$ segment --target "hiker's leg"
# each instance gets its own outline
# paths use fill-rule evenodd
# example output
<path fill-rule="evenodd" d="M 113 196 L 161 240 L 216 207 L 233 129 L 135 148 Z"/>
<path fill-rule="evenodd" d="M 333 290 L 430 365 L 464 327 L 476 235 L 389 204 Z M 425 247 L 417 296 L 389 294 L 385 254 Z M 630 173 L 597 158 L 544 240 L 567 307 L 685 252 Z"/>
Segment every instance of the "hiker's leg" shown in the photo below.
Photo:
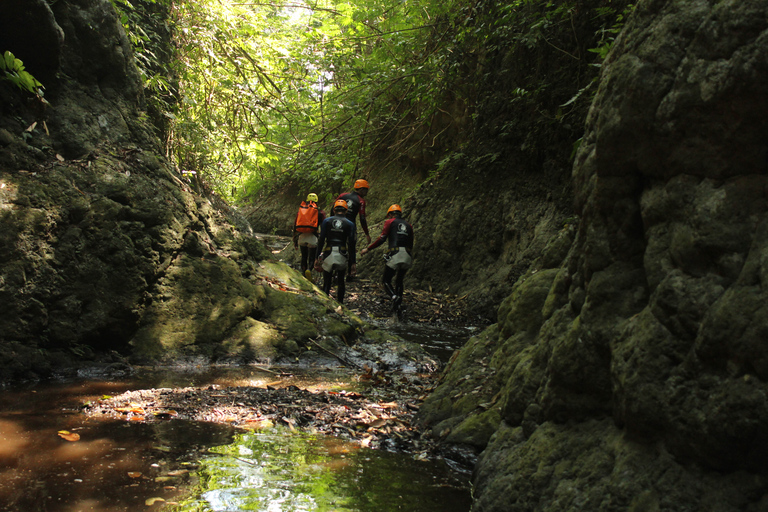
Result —
<path fill-rule="evenodd" d="M 337 283 L 337 300 L 341 305 L 344 299 L 345 293 L 345 278 L 346 270 L 338 270 Z"/>
<path fill-rule="evenodd" d="M 323 292 L 330 296 L 330 292 L 332 281 L 332 273 L 327 271 L 323 271 Z"/>
<path fill-rule="evenodd" d="M 397 294 L 395 289 L 392 285 L 392 280 L 395 275 L 395 270 L 389 267 L 390 266 L 385 266 L 382 280 L 386 293 L 391 300 Z"/>
<path fill-rule="evenodd" d="M 306 245 L 302 245 L 300 246 L 301 256 L 301 262 L 300 264 L 302 273 L 309 268 L 308 265 L 309 249 Z"/>

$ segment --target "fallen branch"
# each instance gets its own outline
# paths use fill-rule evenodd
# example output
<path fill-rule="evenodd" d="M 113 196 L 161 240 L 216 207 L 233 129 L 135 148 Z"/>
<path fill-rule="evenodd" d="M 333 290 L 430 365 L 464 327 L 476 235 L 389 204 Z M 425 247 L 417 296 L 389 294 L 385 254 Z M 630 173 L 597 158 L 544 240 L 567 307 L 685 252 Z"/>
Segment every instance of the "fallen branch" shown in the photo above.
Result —
<path fill-rule="evenodd" d="M 319 344 L 313 339 L 309 338 L 309 340 L 318 347 L 333 356 L 337 358 L 339 361 L 348 366 L 354 366 L 358 368 L 362 368 L 359 364 L 349 361 L 345 359 L 341 356 L 326 348 Z"/>

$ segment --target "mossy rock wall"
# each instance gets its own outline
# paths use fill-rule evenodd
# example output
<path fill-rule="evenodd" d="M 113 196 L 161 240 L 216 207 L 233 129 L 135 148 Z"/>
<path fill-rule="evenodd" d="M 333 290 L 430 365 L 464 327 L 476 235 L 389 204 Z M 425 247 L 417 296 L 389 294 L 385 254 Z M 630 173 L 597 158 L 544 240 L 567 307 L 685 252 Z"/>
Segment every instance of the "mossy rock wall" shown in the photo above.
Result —
<path fill-rule="evenodd" d="M 50 376 L 68 366 L 82 363 L 195 361 L 256 362 L 294 361 L 307 353 L 312 340 L 347 348 L 359 341 L 374 341 L 377 330 L 334 302 L 287 265 L 271 260 L 272 252 L 238 213 L 212 194 L 202 198 L 159 152 L 160 144 L 147 123 L 142 87 L 127 37 L 109 0 L 61 0 L 50 5 L 43 0 L 11 0 L 5 8 L 17 14 L 14 28 L 1 35 L 25 31 L 39 36 L 30 47 L 9 48 L 39 71 L 44 61 L 55 67 L 47 72 L 50 107 L 42 110 L 8 82 L 0 80 L 0 305 L 0 383 Z M 8 28 L 9 18 L 2 18 L 0 28 Z"/>
<path fill-rule="evenodd" d="M 768 146 L 755 137 L 768 129 L 768 36 L 768 0 L 640 1 L 608 57 L 573 170 L 578 223 L 567 257 L 550 268 L 544 255 L 527 270 L 498 310 L 498 322 L 463 348 L 419 416 L 435 437 L 471 445 L 482 451 L 474 472 L 475 511 L 759 511 L 768 504 L 768 401 L 768 387 L 764 271 L 768 210 L 766 195 Z"/>

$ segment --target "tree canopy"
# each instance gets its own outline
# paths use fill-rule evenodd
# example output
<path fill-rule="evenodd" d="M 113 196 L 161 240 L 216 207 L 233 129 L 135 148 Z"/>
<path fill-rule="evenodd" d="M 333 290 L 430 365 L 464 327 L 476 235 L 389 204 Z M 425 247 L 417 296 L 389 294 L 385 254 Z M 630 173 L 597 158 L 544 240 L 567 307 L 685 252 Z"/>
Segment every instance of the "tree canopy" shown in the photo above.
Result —
<path fill-rule="evenodd" d="M 166 145 L 169 154 L 181 170 L 194 171 L 226 199 L 241 200 L 271 184 L 297 180 L 327 189 L 365 173 L 372 155 L 386 151 L 391 155 L 377 158 L 379 166 L 417 145 L 431 145 L 446 125 L 435 120 L 446 116 L 446 102 L 462 95 L 460 75 L 468 73 L 466 62 L 511 41 L 532 46 L 556 26 L 572 23 L 575 10 L 586 8 L 583 1 L 555 3 L 542 0 L 514 0 L 503 5 L 481 0 L 281 0 L 267 1 L 231 0 L 113 0 L 133 41 L 146 86 L 166 121 Z M 163 64 L 146 29 L 150 17 L 168 32 L 173 55 Z M 609 0 L 593 0 L 594 16 L 604 16 L 606 28 L 616 21 L 618 8 Z M 511 22 L 529 16 L 528 30 L 516 34 L 510 30 Z M 610 42 L 610 33 L 603 33 L 601 50 Z M 530 92 L 520 88 L 515 96 L 519 98 Z"/>

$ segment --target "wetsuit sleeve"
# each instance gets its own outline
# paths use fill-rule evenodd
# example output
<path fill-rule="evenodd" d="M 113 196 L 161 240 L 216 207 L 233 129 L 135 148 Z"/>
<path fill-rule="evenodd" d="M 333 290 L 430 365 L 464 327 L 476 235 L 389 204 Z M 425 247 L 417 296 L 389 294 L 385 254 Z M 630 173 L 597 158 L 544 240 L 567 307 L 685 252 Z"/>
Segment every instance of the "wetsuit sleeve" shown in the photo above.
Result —
<path fill-rule="evenodd" d="M 366 204 L 365 200 L 361 198 L 360 203 L 360 207 L 359 214 L 361 227 L 366 235 L 369 235 L 369 231 L 367 223 L 366 213 L 365 210 Z"/>
<path fill-rule="evenodd" d="M 391 225 L 394 219 L 389 219 L 385 221 L 385 223 L 381 235 L 367 248 L 369 251 L 377 247 L 387 240 L 390 232 Z"/>
<path fill-rule="evenodd" d="M 413 249 L 414 241 L 414 235 L 413 226 L 409 223 L 406 225 L 408 226 L 409 242 L 408 249 Z"/>

